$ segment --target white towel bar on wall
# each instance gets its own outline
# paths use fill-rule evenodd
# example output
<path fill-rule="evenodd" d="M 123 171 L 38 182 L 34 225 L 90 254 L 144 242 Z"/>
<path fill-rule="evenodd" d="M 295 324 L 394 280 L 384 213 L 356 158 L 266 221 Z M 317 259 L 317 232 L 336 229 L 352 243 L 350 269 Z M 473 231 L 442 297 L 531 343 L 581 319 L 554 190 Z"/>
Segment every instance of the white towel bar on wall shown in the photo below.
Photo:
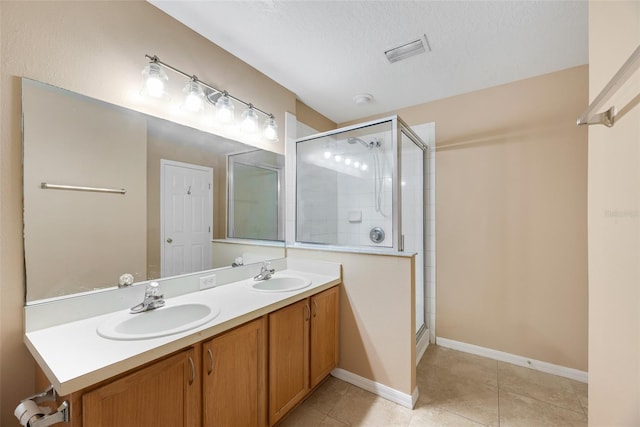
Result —
<path fill-rule="evenodd" d="M 621 86 L 625 84 L 640 67 L 640 46 L 638 46 L 628 59 L 594 100 L 584 113 L 577 119 L 577 125 L 583 125 L 602 124 L 608 127 L 612 127 L 615 123 L 618 112 L 614 106 L 610 107 L 607 111 L 600 113 L 596 113 L 613 95 Z M 638 96 L 631 102 L 637 102 Z"/>
<path fill-rule="evenodd" d="M 63 190 L 82 191 L 95 192 L 110 193 L 125 194 L 127 189 L 119 189 L 103 188 L 80 186 L 52 184 L 50 184 L 42 181 L 41 186 L 42 189 L 54 189 Z"/>

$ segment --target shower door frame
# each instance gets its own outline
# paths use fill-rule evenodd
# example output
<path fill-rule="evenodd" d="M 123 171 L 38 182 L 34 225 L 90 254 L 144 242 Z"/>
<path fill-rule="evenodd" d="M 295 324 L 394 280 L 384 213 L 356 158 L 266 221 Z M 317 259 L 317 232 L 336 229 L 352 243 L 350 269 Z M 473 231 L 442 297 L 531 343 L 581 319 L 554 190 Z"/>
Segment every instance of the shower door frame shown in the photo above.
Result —
<path fill-rule="evenodd" d="M 422 189 L 423 193 L 422 216 L 423 233 L 422 240 L 422 252 L 423 262 L 422 283 L 424 299 L 423 310 L 424 323 L 416 332 L 416 342 L 418 342 L 424 333 L 428 330 L 427 302 L 427 280 L 426 273 L 427 255 L 426 251 L 427 243 L 427 204 L 429 199 L 427 192 L 427 169 L 428 165 L 427 158 L 429 147 L 398 115 L 393 115 L 382 118 L 311 135 L 296 139 L 295 144 L 307 142 L 313 140 L 336 135 L 384 123 L 391 122 L 392 141 L 392 151 L 395 155 L 392 173 L 392 179 L 394 183 L 392 194 L 392 226 L 393 238 L 391 247 L 381 248 L 374 248 L 358 246 L 334 245 L 320 243 L 300 242 L 298 238 L 297 176 L 294 182 L 293 194 L 295 194 L 295 228 L 294 245 L 301 245 L 316 246 L 323 249 L 348 250 L 357 250 L 363 253 L 389 253 L 404 252 L 404 239 L 402 231 L 402 198 L 401 173 L 402 169 L 401 146 L 401 136 L 403 132 L 422 152 L 422 168 L 423 174 Z M 297 170 L 297 148 L 294 152 L 296 157 L 295 165 Z"/>
<path fill-rule="evenodd" d="M 422 336 L 428 329 L 427 306 L 427 291 L 426 268 L 427 227 L 426 216 L 427 208 L 426 204 L 428 199 L 427 188 L 427 174 L 426 169 L 428 165 L 427 159 L 428 145 L 399 117 L 395 115 L 396 119 L 394 125 L 396 145 L 396 152 L 397 166 L 393 171 L 398 174 L 394 176 L 396 188 L 394 192 L 398 194 L 397 205 L 398 213 L 398 220 L 394 222 L 394 227 L 398 226 L 398 239 L 399 251 L 404 252 L 404 234 L 402 230 L 402 184 L 401 180 L 402 162 L 402 141 L 401 137 L 403 132 L 422 152 L 422 190 L 423 194 L 422 213 L 422 268 L 423 310 L 423 321 L 421 326 L 416 331 L 416 343 L 420 340 Z"/>
<path fill-rule="evenodd" d="M 395 155 L 392 173 L 392 179 L 395 184 L 392 193 L 392 221 L 393 243 L 390 248 L 373 248 L 358 246 L 334 245 L 299 241 L 297 234 L 298 215 L 297 198 L 297 177 L 295 181 L 294 195 L 296 194 L 295 212 L 296 216 L 295 244 L 300 244 L 328 248 L 343 249 L 348 248 L 361 250 L 366 253 L 383 253 L 404 252 L 401 229 L 401 190 L 400 173 L 401 169 L 400 146 L 400 137 L 402 131 L 423 151 L 423 172 L 425 169 L 428 146 L 397 114 L 382 118 L 311 135 L 296 139 L 295 144 L 302 143 L 351 131 L 377 125 L 388 122 L 392 122 L 392 151 Z M 427 227 L 424 214 L 425 206 L 423 206 L 423 227 Z M 423 193 L 426 189 L 424 173 L 423 174 Z M 423 247 L 426 240 L 423 235 Z M 294 154 L 297 156 L 297 149 Z"/>

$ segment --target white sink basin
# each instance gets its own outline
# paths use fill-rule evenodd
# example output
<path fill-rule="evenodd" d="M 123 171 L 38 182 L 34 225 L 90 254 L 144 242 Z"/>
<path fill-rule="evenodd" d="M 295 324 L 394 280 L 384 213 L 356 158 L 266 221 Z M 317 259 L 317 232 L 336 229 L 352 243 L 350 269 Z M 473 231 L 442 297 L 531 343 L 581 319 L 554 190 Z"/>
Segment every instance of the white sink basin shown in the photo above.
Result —
<path fill-rule="evenodd" d="M 272 277 L 271 279 L 259 281 L 254 281 L 251 286 L 252 289 L 262 292 L 284 292 L 302 289 L 311 285 L 311 280 L 305 278 L 294 276 L 281 276 L 277 277 Z"/>
<path fill-rule="evenodd" d="M 137 314 L 131 314 L 127 312 L 119 313 L 108 318 L 97 327 L 97 334 L 105 338 L 116 340 L 140 340 L 161 337 L 184 332 L 202 325 L 212 320 L 219 315 L 220 311 L 218 307 L 213 308 L 207 305 L 195 303 L 183 304 L 163 307 Z"/>

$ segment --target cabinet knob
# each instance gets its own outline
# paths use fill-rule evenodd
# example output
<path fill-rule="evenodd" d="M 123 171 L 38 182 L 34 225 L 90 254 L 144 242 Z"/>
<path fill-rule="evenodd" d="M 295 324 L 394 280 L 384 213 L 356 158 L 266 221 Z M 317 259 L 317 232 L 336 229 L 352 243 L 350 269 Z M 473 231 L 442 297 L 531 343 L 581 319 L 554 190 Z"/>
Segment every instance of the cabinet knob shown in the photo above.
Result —
<path fill-rule="evenodd" d="M 166 242 L 170 244 L 171 243 L 173 242 L 173 239 L 169 237 L 169 238 L 166 239 Z"/>

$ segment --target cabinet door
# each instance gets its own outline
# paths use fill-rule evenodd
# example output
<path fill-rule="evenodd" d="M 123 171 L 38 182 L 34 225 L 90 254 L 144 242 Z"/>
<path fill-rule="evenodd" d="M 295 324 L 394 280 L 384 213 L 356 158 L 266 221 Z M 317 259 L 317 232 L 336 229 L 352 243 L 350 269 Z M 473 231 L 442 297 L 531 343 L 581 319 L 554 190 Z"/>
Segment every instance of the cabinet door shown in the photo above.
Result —
<path fill-rule="evenodd" d="M 269 421 L 272 426 L 301 400 L 310 391 L 309 380 L 309 329 L 310 313 L 309 300 L 305 299 L 274 312 L 269 315 Z"/>
<path fill-rule="evenodd" d="M 152 426 L 200 426 L 200 387 L 199 376 L 196 369 L 199 364 L 195 349 L 191 348 L 136 371 L 124 377 L 82 395 L 82 409 L 83 427 L 129 427 Z"/>
<path fill-rule="evenodd" d="M 266 342 L 264 320 L 258 319 L 235 329 L 203 344 L 203 427 L 263 427 L 266 422 L 266 357 L 265 350 Z"/>
<path fill-rule="evenodd" d="M 311 297 L 311 306 L 312 316 L 311 320 L 310 349 L 310 362 L 311 384 L 312 388 L 319 384 L 333 369 L 337 367 L 339 354 L 339 289 L 337 286 Z"/>

